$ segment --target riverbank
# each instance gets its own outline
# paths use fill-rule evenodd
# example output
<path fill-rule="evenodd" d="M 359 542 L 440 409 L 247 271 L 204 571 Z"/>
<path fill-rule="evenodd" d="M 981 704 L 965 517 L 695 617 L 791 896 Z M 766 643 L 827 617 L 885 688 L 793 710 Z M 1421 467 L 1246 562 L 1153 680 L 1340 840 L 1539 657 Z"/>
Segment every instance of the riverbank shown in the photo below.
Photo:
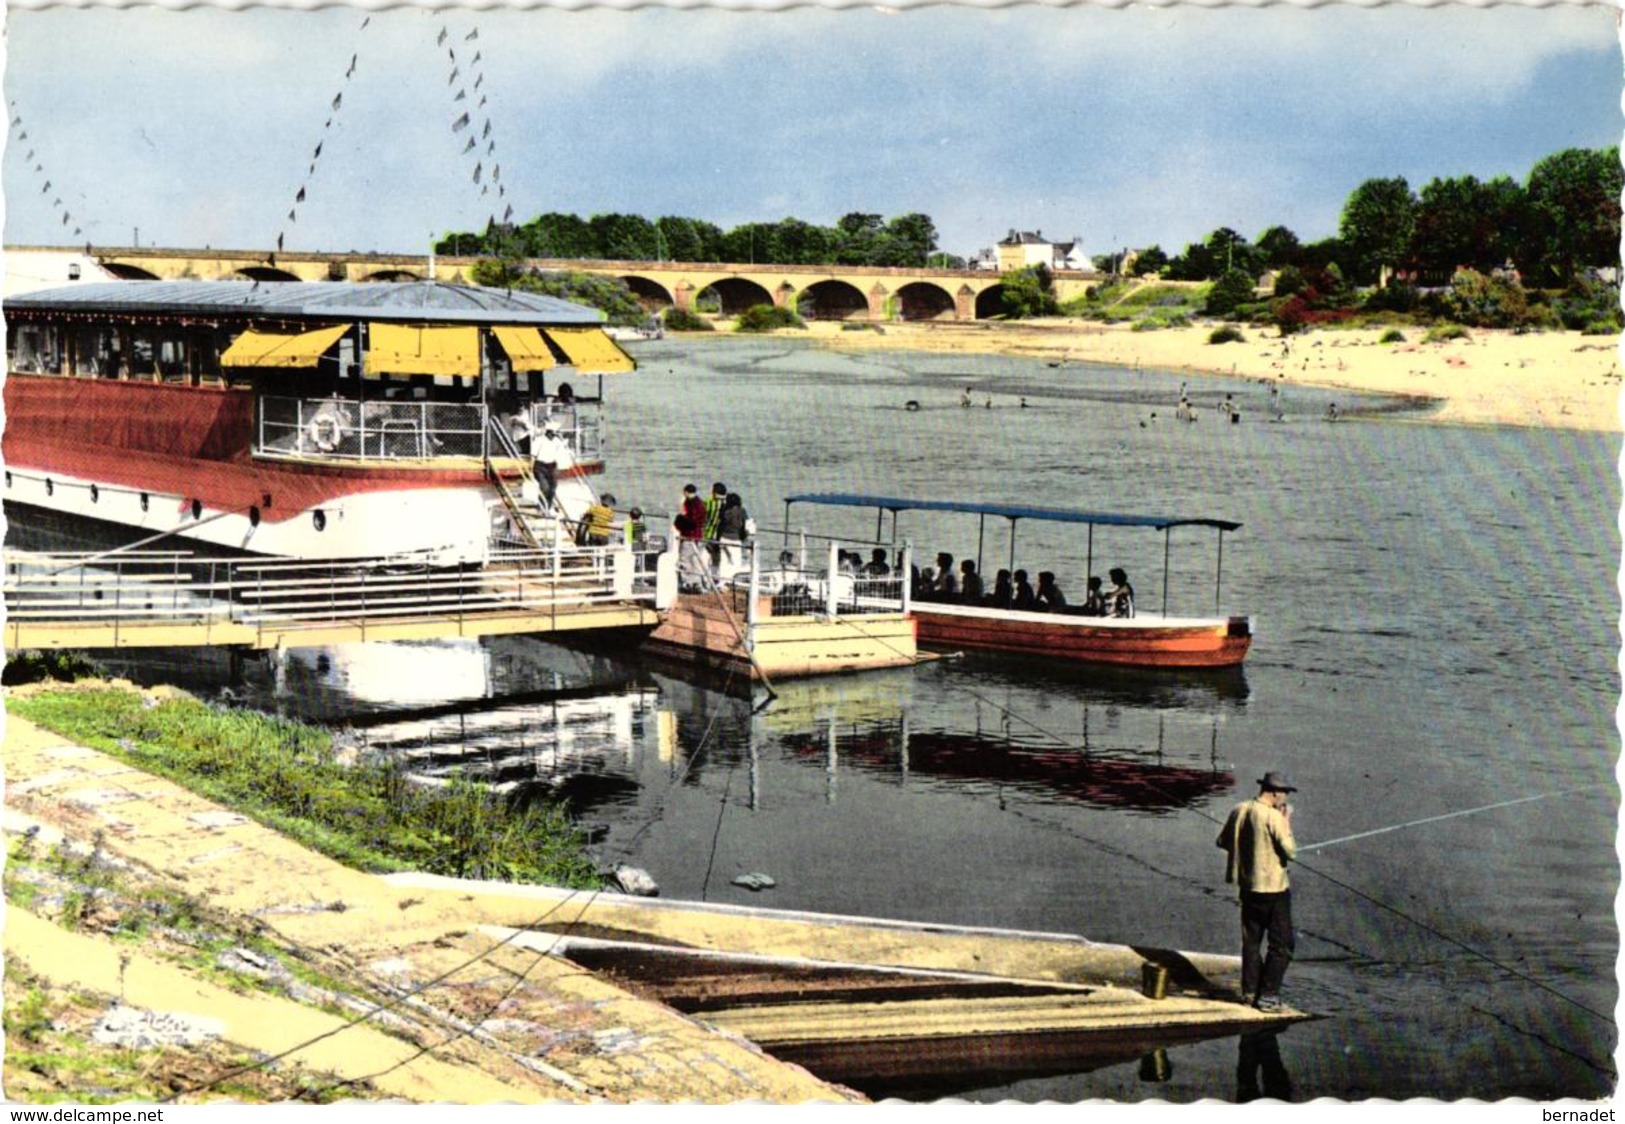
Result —
<path fill-rule="evenodd" d="M 1430 421 L 1466 425 L 1539 427 L 1620 433 L 1621 366 L 1618 339 L 1570 332 L 1515 333 L 1473 329 L 1466 338 L 1428 344 L 1426 328 L 1400 327 L 1404 342 L 1380 343 L 1387 329 L 1317 329 L 1283 339 L 1272 329 L 1243 328 L 1243 343 L 1209 344 L 1213 324 L 1135 332 L 1131 325 L 1068 320 L 1016 322 L 913 322 L 881 325 L 880 330 L 847 330 L 835 322 L 812 322 L 805 333 L 821 345 L 843 351 L 890 349 L 1025 356 L 1057 364 L 1103 364 L 1260 380 L 1285 386 L 1308 385 L 1431 400 L 1437 405 L 1422 416 Z"/>
<path fill-rule="evenodd" d="M 490 937 L 480 925 L 521 926 L 562 909 L 456 891 L 408 890 L 337 863 L 209 800 L 10 715 L 2 748 L 7 785 L 6 1092 L 13 1100 L 152 1100 L 400 1098 L 416 1102 L 627 1103 L 642 1101 L 849 1101 L 863 1098 L 563 960 Z"/>

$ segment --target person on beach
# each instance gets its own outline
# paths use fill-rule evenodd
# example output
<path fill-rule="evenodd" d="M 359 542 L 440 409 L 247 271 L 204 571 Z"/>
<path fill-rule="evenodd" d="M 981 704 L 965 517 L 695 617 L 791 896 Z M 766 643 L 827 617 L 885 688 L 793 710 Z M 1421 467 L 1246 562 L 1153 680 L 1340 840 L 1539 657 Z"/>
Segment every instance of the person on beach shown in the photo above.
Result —
<path fill-rule="evenodd" d="M 1290 882 L 1286 867 L 1296 856 L 1288 795 L 1297 790 L 1283 773 L 1271 770 L 1259 779 L 1260 792 L 1257 798 L 1237 805 L 1230 813 L 1215 843 L 1227 853 L 1226 883 L 1238 885 L 1242 927 L 1242 959 L 1241 1000 L 1263 1011 L 1279 1011 L 1284 1006 L 1278 994 L 1296 945 L 1291 918 Z M 1261 956 L 1261 944 L 1268 933 L 1268 956 Z"/>
<path fill-rule="evenodd" d="M 1118 618 L 1132 618 L 1135 614 L 1133 586 L 1128 582 L 1126 571 L 1119 567 L 1115 567 L 1109 570 L 1108 575 L 1114 584 L 1112 589 L 1108 592 L 1106 600 L 1110 616 Z"/>
<path fill-rule="evenodd" d="M 972 404 L 971 390 L 967 387 L 963 389 L 960 402 L 961 408 L 969 408 Z"/>

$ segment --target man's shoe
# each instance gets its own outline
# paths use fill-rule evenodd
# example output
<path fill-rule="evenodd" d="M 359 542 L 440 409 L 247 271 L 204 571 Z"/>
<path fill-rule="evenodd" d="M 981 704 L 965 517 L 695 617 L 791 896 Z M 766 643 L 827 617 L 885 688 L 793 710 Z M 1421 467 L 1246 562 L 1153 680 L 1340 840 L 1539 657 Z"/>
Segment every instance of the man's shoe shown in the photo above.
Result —
<path fill-rule="evenodd" d="M 1255 1002 L 1254 1007 L 1261 1012 L 1277 1013 L 1283 1011 L 1285 1006 L 1279 996 L 1269 995 L 1261 995 Z"/>

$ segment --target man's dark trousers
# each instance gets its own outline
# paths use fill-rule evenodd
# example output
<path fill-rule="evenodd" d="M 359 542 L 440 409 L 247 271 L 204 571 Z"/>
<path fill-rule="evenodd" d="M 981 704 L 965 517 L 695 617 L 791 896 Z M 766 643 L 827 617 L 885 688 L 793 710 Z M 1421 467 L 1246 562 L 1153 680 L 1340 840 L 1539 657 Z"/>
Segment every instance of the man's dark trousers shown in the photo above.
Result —
<path fill-rule="evenodd" d="M 1243 996 L 1248 999 L 1278 995 L 1287 967 L 1293 956 L 1295 939 L 1291 918 L 1290 890 L 1272 893 L 1241 892 L 1241 905 L 1243 937 L 1242 987 Z M 1260 957 L 1261 942 L 1267 932 L 1269 940 L 1267 957 Z"/>

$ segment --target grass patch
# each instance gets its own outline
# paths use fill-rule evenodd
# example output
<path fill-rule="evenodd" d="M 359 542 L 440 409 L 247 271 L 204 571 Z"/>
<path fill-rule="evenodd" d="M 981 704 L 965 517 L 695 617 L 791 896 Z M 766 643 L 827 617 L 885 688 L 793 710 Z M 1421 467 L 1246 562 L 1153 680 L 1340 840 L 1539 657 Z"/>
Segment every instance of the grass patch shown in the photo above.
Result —
<path fill-rule="evenodd" d="M 1470 334 L 1466 328 L 1458 324 L 1447 324 L 1434 327 L 1429 330 L 1425 338 L 1425 342 L 1441 342 L 1470 339 Z"/>
<path fill-rule="evenodd" d="M 1404 343 L 1405 339 L 1404 333 L 1397 328 L 1388 328 L 1382 335 L 1379 340 L 1380 343 L 1385 344 Z"/>
<path fill-rule="evenodd" d="M 1232 325 L 1223 325 L 1213 330 L 1209 335 L 1208 340 L 1209 344 L 1220 344 L 1236 342 L 1245 342 L 1245 338 L 1240 329 Z"/>
<path fill-rule="evenodd" d="M 6 702 L 14 713 L 134 766 L 175 781 L 342 862 L 369 871 L 415 869 L 454 876 L 590 888 L 600 884 L 583 834 L 556 805 L 512 805 L 470 780 L 432 788 L 412 783 L 400 769 L 377 759 L 348 764 L 337 759 L 329 732 L 314 726 L 246 711 L 218 709 L 185 697 L 153 702 L 133 690 L 109 689 L 46 690 Z"/>

